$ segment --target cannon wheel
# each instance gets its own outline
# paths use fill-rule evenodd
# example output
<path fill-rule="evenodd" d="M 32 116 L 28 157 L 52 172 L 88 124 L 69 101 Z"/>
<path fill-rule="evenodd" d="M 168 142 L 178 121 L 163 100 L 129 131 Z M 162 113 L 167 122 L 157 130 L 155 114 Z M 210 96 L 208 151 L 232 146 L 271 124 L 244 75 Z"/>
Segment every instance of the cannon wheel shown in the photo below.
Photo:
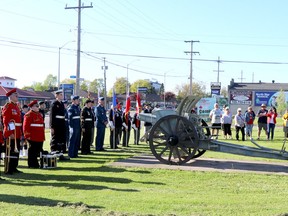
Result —
<path fill-rule="evenodd" d="M 159 119 L 153 126 L 150 132 L 149 137 L 149 142 L 150 148 L 153 154 L 157 159 L 163 163 L 168 164 L 174 164 L 179 165 L 185 163 L 191 159 L 195 155 L 198 150 L 199 142 L 199 138 L 196 129 L 191 122 L 184 117 L 176 115 L 169 115 Z"/>
<path fill-rule="evenodd" d="M 206 131 L 205 136 L 210 137 L 211 133 L 209 127 L 208 129 L 208 125 L 202 118 L 201 121 L 201 126 L 206 128 L 204 130 Z M 206 151 L 207 150 L 199 149 L 198 149 L 196 153 L 192 158 L 197 158 L 203 155 Z"/>

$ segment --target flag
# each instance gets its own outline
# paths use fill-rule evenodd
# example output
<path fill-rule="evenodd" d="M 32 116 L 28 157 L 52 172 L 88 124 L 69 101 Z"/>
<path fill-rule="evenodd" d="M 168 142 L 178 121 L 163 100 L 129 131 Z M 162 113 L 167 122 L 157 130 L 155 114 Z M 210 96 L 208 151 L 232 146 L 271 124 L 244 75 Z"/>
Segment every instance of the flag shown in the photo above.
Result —
<path fill-rule="evenodd" d="M 129 92 L 129 87 L 128 90 L 126 97 L 126 104 L 125 113 L 127 116 L 128 112 L 130 112 L 131 104 L 131 102 Z"/>
<path fill-rule="evenodd" d="M 128 114 L 130 111 L 131 106 L 131 102 L 129 92 L 129 87 L 127 92 L 126 99 L 126 106 L 125 110 L 126 124 L 128 125 L 129 118 Z"/>
<path fill-rule="evenodd" d="M 138 90 L 137 89 L 136 102 L 136 112 L 137 114 L 141 113 L 142 109 L 141 102 L 140 94 Z"/>
<path fill-rule="evenodd" d="M 117 100 L 114 88 L 113 91 L 112 102 L 112 106 L 113 110 L 115 110 L 117 106 Z"/>
<path fill-rule="evenodd" d="M 98 100 L 100 97 L 100 89 L 99 87 L 97 92 Z"/>

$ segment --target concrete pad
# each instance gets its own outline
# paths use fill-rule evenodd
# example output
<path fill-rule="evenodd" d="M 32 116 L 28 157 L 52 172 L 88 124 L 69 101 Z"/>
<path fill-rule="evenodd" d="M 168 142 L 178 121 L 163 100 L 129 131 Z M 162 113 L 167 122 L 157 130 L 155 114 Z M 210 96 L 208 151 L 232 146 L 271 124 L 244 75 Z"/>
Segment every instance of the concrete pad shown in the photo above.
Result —
<path fill-rule="evenodd" d="M 288 175 L 288 163 L 273 162 L 259 161 L 251 161 L 229 160 L 222 159 L 200 158 L 190 161 L 183 165 L 170 165 L 164 164 L 158 161 L 154 156 L 150 155 L 141 155 L 139 156 L 135 156 L 130 158 L 117 161 L 110 164 L 111 166 L 126 167 L 134 167 L 164 169 L 180 170 L 193 171 L 204 171 L 227 172 L 237 172 L 263 174 L 269 174 Z"/>

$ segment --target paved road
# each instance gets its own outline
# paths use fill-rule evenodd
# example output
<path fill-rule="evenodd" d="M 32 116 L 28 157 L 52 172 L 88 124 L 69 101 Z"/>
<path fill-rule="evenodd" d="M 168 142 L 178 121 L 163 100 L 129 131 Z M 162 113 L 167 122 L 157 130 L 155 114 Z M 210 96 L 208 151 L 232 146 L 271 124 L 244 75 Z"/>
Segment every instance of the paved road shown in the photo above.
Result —
<path fill-rule="evenodd" d="M 192 160 L 185 164 L 180 166 L 174 165 L 168 165 L 160 163 L 154 156 L 146 155 L 142 155 L 126 159 L 111 163 L 110 166 L 131 167 L 153 168 L 168 169 L 178 170 L 197 171 L 204 171 L 227 172 L 243 172 L 247 173 L 268 174 L 288 175 L 288 163 L 281 163 L 257 161 L 248 161 L 230 160 L 218 159 L 204 158 L 200 158 Z"/>

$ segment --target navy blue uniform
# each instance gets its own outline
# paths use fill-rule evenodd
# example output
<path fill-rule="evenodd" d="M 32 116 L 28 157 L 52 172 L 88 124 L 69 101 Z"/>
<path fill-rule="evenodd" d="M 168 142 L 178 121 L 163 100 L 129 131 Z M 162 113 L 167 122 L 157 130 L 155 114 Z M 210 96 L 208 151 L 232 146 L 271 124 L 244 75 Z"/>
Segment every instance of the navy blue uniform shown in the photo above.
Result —
<path fill-rule="evenodd" d="M 101 105 L 99 104 L 96 108 L 95 110 L 96 118 L 97 136 L 96 134 L 96 151 L 100 151 L 104 149 L 103 147 L 104 143 L 105 131 L 106 125 L 108 121 L 106 114 L 106 112 L 105 108 Z"/>
<path fill-rule="evenodd" d="M 131 125 L 132 117 L 130 115 L 130 111 L 128 114 L 124 113 L 123 114 L 122 118 L 123 124 L 122 122 L 123 128 L 122 126 L 123 133 L 122 146 L 127 147 L 128 147 L 130 137 Z"/>
<path fill-rule="evenodd" d="M 92 134 L 92 130 L 94 126 L 94 116 L 92 111 L 91 108 L 85 107 L 84 107 L 81 113 L 81 121 L 82 123 L 81 128 L 84 129 L 83 132 L 82 142 L 81 153 L 84 154 L 89 154 L 91 153 L 90 148 Z"/>
<path fill-rule="evenodd" d="M 122 117 L 123 113 L 121 109 L 118 109 L 114 111 L 113 109 L 110 109 L 109 116 L 109 121 L 112 122 L 113 122 L 115 128 L 114 129 L 110 131 L 110 145 L 111 149 L 116 148 L 118 148 L 118 146 L 116 146 L 120 143 L 122 132 L 122 122 L 123 124 Z M 114 146 L 114 140 L 115 142 L 115 148 Z"/>
<path fill-rule="evenodd" d="M 66 137 L 67 131 L 66 133 L 65 113 L 65 108 L 63 102 L 56 100 L 52 103 L 50 113 L 50 128 L 55 130 L 53 134 L 51 134 L 51 141 L 50 143 L 51 151 L 59 151 L 64 152 L 66 149 Z"/>
<path fill-rule="evenodd" d="M 69 132 L 70 135 L 69 140 L 68 155 L 72 158 L 74 158 L 78 156 L 78 149 L 80 145 L 81 137 L 81 130 L 80 113 L 81 111 L 78 105 L 72 104 L 70 108 L 68 110 L 68 114 Z"/>

